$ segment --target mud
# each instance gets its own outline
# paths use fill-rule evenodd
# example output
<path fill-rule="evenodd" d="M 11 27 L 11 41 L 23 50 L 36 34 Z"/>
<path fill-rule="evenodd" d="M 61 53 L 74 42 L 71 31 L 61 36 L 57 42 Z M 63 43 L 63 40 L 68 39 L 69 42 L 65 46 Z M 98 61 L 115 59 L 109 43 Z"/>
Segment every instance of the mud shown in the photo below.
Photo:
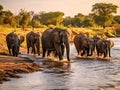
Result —
<path fill-rule="evenodd" d="M 36 63 L 34 63 L 27 59 L 23 58 L 8 56 L 0 56 L 0 84 L 2 84 L 4 80 L 5 81 L 10 81 L 12 77 L 13 78 L 20 78 L 22 77 L 18 74 L 23 73 L 28 73 L 38 71 L 40 70 L 40 65 Z"/>

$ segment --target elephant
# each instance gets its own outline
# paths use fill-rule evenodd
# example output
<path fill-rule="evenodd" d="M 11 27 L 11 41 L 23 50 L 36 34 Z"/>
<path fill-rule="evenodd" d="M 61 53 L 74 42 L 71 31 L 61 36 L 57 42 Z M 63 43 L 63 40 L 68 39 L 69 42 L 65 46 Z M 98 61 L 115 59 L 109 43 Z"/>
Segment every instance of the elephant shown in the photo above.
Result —
<path fill-rule="evenodd" d="M 105 55 L 103 56 L 106 57 L 107 57 L 109 53 L 109 57 L 111 57 L 111 47 L 115 46 L 114 45 L 114 42 L 111 40 L 101 39 L 97 41 L 96 46 L 97 54 L 99 57 L 100 53 Z"/>
<path fill-rule="evenodd" d="M 24 40 L 24 36 L 20 36 L 20 40 L 18 37 L 14 32 L 9 33 L 6 37 L 6 41 L 8 49 L 10 55 L 17 56 L 18 56 L 19 52 L 20 45 Z M 12 49 L 12 54 L 11 52 Z"/>
<path fill-rule="evenodd" d="M 51 52 L 51 51 L 55 51 L 57 56 L 59 57 L 59 60 L 63 60 L 64 48 L 66 47 L 67 60 L 69 61 L 70 60 L 69 56 L 70 48 L 69 49 L 70 45 L 69 47 L 69 42 L 67 34 L 67 31 L 65 29 L 57 28 L 50 28 L 48 29 L 47 29 L 43 32 L 41 40 L 42 42 L 42 46 L 43 56 L 41 57 L 45 57 L 45 55 L 46 51 Z"/>
<path fill-rule="evenodd" d="M 84 34 L 79 34 L 75 36 L 74 40 L 74 44 L 76 48 L 78 55 L 81 53 L 81 56 L 85 55 L 87 52 L 87 56 L 92 56 L 93 54 L 94 49 L 95 45 L 94 40 L 93 39 L 88 37 Z"/>
<path fill-rule="evenodd" d="M 38 33 L 36 33 L 32 31 L 30 32 L 26 35 L 26 40 L 27 48 L 27 52 L 29 55 L 29 49 L 32 48 L 31 53 L 32 53 L 36 54 L 36 50 L 37 50 L 37 54 L 40 55 L 40 34 Z"/>

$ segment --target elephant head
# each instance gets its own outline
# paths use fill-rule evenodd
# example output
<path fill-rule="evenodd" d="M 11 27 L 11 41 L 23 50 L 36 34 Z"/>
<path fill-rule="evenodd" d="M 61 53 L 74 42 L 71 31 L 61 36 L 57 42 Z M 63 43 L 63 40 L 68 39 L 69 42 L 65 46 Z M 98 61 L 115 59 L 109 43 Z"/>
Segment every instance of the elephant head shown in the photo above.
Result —
<path fill-rule="evenodd" d="M 106 53 L 106 57 L 108 53 L 110 58 L 111 56 L 111 49 L 114 45 L 114 42 L 111 40 L 107 40 L 103 41 L 105 42 Z"/>
<path fill-rule="evenodd" d="M 64 51 L 64 47 L 66 47 L 66 49 L 67 59 L 70 60 L 69 55 L 70 50 L 69 47 L 69 42 L 67 32 L 66 30 L 58 28 L 55 28 L 52 32 L 54 42 L 59 43 L 60 47 L 60 50 L 56 50 L 61 52 L 60 53 L 61 54 L 63 54 L 58 57 L 61 59 L 63 58 Z M 58 56 L 59 54 L 59 52 L 57 52 Z"/>
<path fill-rule="evenodd" d="M 60 33 L 60 40 L 61 44 L 62 56 L 64 53 L 64 44 L 66 48 L 67 59 L 70 60 L 69 56 L 70 48 L 69 50 L 70 46 L 69 48 L 69 42 L 67 32 L 66 30 L 62 30 Z"/>
<path fill-rule="evenodd" d="M 88 38 L 88 44 L 89 52 L 89 56 L 92 56 L 94 51 L 95 45 L 95 43 L 93 39 L 92 38 Z"/>

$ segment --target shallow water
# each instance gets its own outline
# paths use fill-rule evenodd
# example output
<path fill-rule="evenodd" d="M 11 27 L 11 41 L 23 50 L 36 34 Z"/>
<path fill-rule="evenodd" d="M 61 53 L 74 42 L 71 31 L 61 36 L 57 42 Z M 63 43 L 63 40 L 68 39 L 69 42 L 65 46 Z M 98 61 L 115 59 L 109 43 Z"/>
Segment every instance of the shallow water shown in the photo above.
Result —
<path fill-rule="evenodd" d="M 113 41 L 114 39 L 115 45 L 111 51 L 112 60 L 111 61 L 93 60 L 85 60 L 77 59 L 75 58 L 76 54 L 77 54 L 73 44 L 71 44 L 71 59 L 74 60 L 74 63 L 64 63 L 46 62 L 39 62 L 37 63 L 41 63 L 45 66 L 41 69 L 43 69 L 43 71 L 26 74 L 21 74 L 23 78 L 18 79 L 14 79 L 14 77 L 11 81 L 5 82 L 2 84 L 0 84 L 0 90 L 49 90 L 56 89 L 75 90 L 98 90 L 102 89 L 107 90 L 120 90 L 120 50 L 120 38 L 112 38 Z M 39 61 L 38 59 L 35 61 Z"/>

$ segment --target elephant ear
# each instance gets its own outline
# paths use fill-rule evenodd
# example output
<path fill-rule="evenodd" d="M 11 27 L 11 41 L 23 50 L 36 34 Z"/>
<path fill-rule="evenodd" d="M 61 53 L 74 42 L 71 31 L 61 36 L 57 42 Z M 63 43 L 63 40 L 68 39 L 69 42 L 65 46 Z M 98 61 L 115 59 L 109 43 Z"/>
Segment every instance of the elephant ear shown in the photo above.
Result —
<path fill-rule="evenodd" d="M 20 36 L 19 42 L 19 46 L 24 40 L 24 36 Z"/>
<path fill-rule="evenodd" d="M 53 40 L 58 43 L 60 43 L 60 32 L 56 31 L 55 30 L 52 34 Z"/>
<path fill-rule="evenodd" d="M 112 48 L 114 45 L 114 41 L 112 40 L 110 40 L 110 47 Z"/>

